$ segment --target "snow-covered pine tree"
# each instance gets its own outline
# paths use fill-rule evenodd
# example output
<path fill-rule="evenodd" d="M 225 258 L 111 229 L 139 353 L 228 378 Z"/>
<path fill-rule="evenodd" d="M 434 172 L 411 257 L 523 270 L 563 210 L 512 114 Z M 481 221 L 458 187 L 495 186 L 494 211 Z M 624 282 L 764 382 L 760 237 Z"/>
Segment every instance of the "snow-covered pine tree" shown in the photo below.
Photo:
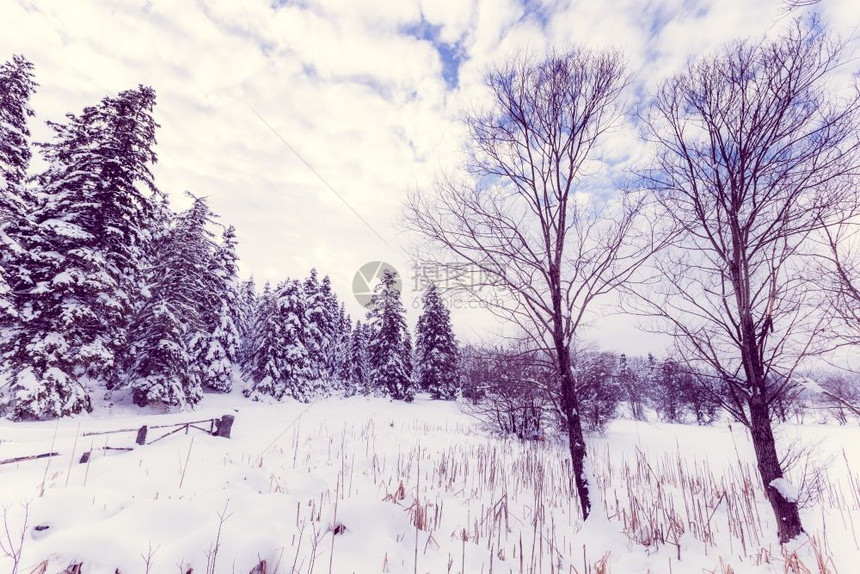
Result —
<path fill-rule="evenodd" d="M 156 124 L 152 116 L 156 93 L 150 88 L 141 86 L 103 99 L 99 105 L 85 108 L 80 115 L 68 115 L 66 124 L 48 122 L 54 133 L 54 141 L 39 145 L 49 168 L 38 177 L 38 206 L 22 235 L 29 285 L 21 289 L 19 304 L 27 316 L 20 326 L 19 345 L 12 358 L 12 413 L 17 418 L 41 418 L 62 416 L 92 409 L 85 380 L 92 378 L 106 382 L 113 377 L 118 350 L 125 345 L 133 294 L 140 277 L 140 264 L 147 237 L 145 228 L 156 194 L 150 167 L 156 160 L 154 149 Z"/>
<path fill-rule="evenodd" d="M 240 337 L 234 318 L 238 295 L 236 288 L 238 271 L 234 228 L 230 226 L 223 231 L 221 243 L 212 256 L 212 263 L 206 274 L 211 290 L 212 302 L 215 306 L 214 312 L 201 313 L 205 330 L 198 339 L 202 344 L 202 351 L 197 358 L 201 374 L 201 381 L 204 387 L 221 392 L 228 392 L 232 389 L 233 367 L 237 362 L 240 344 Z"/>
<path fill-rule="evenodd" d="M 414 383 L 413 354 L 414 354 L 411 334 L 407 327 L 404 331 L 404 337 L 402 353 L 404 368 L 406 375 L 409 380 L 413 395 L 414 395 Z"/>
<path fill-rule="evenodd" d="M 430 393 L 433 398 L 447 400 L 455 398 L 460 387 L 459 356 L 458 348 L 451 324 L 449 311 L 445 306 L 435 285 L 431 283 L 425 292 L 423 298 L 423 308 L 417 324 L 415 361 L 417 386 L 422 390 Z"/>
<path fill-rule="evenodd" d="M 338 300 L 332 290 L 330 278 L 325 275 L 320 282 L 316 269 L 312 269 L 310 274 L 303 284 L 306 314 L 305 327 L 302 337 L 309 354 L 309 363 L 310 375 L 319 391 L 328 393 L 339 390 L 340 382 L 337 375 L 337 347 L 339 343 L 339 331 Z"/>
<path fill-rule="evenodd" d="M 8 347 L 16 338 L 14 332 L 17 308 L 13 294 L 13 285 L 19 285 L 22 281 L 20 265 L 22 249 L 15 237 L 15 230 L 21 227 L 21 219 L 27 217 L 31 209 L 32 198 L 27 196 L 24 186 L 31 156 L 28 119 L 35 115 L 28 102 L 36 89 L 32 64 L 22 56 L 16 54 L 12 59 L 0 65 L 0 366 L 4 362 L 3 357 L 7 355 Z"/>
<path fill-rule="evenodd" d="M 337 327 L 334 336 L 335 341 L 332 352 L 332 367 L 333 379 L 336 380 L 339 387 L 346 396 L 350 396 L 357 393 L 355 386 L 351 384 L 351 339 L 352 327 L 351 320 L 345 309 L 345 305 L 341 303 L 338 308 L 337 319 Z"/>
<path fill-rule="evenodd" d="M 325 343 L 325 331 L 327 327 L 327 321 L 324 297 L 315 267 L 303 283 L 303 290 L 305 314 L 304 329 L 301 336 L 308 353 L 310 376 L 315 381 L 320 381 L 326 374 L 323 348 Z"/>
<path fill-rule="evenodd" d="M 157 96 L 151 87 L 140 86 L 121 92 L 115 97 L 105 97 L 98 106 L 85 108 L 79 118 L 70 117 L 67 124 L 50 124 L 56 134 L 54 143 L 39 144 L 51 166 L 39 179 L 43 192 L 57 198 L 70 192 L 85 203 L 81 220 L 83 229 L 93 239 L 83 245 L 68 245 L 73 250 L 90 248 L 103 259 L 99 265 L 105 289 L 91 295 L 100 302 L 92 307 L 103 319 L 103 338 L 95 344 L 91 353 L 85 345 L 82 353 L 83 363 L 91 363 L 86 372 L 102 380 L 110 378 L 117 350 L 125 346 L 129 315 L 141 281 L 143 256 L 150 236 L 147 226 L 156 216 L 157 204 L 163 197 L 155 186 L 151 168 L 157 159 L 154 149 L 157 124 L 152 116 Z M 52 202 L 48 200 L 50 220 L 42 223 L 50 228 L 53 222 L 64 222 L 63 200 Z"/>
<path fill-rule="evenodd" d="M 645 391 L 644 386 L 638 376 L 629 363 L 626 354 L 622 353 L 619 357 L 618 372 L 617 378 L 620 386 L 624 393 L 630 408 L 632 417 L 636 420 L 645 420 L 644 404 L 645 402 Z"/>
<path fill-rule="evenodd" d="M 250 384 L 244 391 L 245 395 L 254 398 L 263 395 L 276 396 L 276 386 L 282 378 L 282 326 L 279 320 L 278 303 L 276 296 L 269 283 L 265 283 L 262 294 L 258 298 L 255 306 L 253 319 L 248 338 L 249 343 L 245 361 L 243 365 L 243 373 Z"/>
<path fill-rule="evenodd" d="M 4 357 L 6 354 L 4 351 L 9 343 L 2 341 L 12 333 L 9 332 L 13 329 L 14 322 L 17 317 L 17 311 L 13 296 L 12 288 L 6 279 L 3 267 L 0 267 L 0 366 L 5 363 Z M 4 243 L 0 243 L 0 250 L 4 251 L 10 248 Z"/>
<path fill-rule="evenodd" d="M 238 359 L 239 364 L 244 371 L 250 359 L 253 348 L 254 323 L 257 315 L 259 300 L 254 279 L 252 278 L 240 283 L 237 294 L 235 314 L 235 322 L 238 329 L 240 344 Z"/>
<path fill-rule="evenodd" d="M 400 291 L 396 287 L 396 274 L 390 270 L 385 270 L 379 283 L 375 286 L 368 318 L 372 331 L 369 353 L 369 360 L 372 372 L 371 379 L 373 387 L 394 399 L 410 402 L 414 399 L 414 390 L 411 379 L 411 348 Z"/>
<path fill-rule="evenodd" d="M 130 385 L 135 403 L 141 407 L 152 403 L 183 407 L 194 406 L 202 397 L 202 389 L 192 365 L 192 355 L 188 347 L 183 314 L 187 311 L 177 297 L 171 296 L 168 285 L 162 285 L 154 295 L 152 301 L 143 309 L 138 322 L 132 325 L 132 332 L 135 337 L 134 345 L 137 349 L 132 364 Z"/>
<path fill-rule="evenodd" d="M 302 402 L 308 402 L 314 397 L 318 390 L 312 365 L 312 355 L 305 343 L 304 334 L 308 332 L 306 301 L 303 286 L 297 281 L 287 280 L 282 286 L 277 296 L 278 310 L 278 320 L 281 324 L 282 332 L 281 342 L 283 355 L 281 371 L 281 390 L 275 397 L 290 396 Z"/>
<path fill-rule="evenodd" d="M 310 401 L 315 395 L 315 382 L 312 376 L 310 354 L 304 343 L 303 334 L 307 331 L 304 284 L 294 280 L 287 280 L 279 284 L 274 294 L 267 286 L 260 300 L 258 315 L 255 325 L 253 350 L 246 374 L 252 383 L 245 395 L 257 399 L 267 395 L 279 400 L 288 396 L 304 402 Z"/>
<path fill-rule="evenodd" d="M 14 55 L 12 59 L 0 65 L 0 188 L 4 193 L 0 198 L 4 210 L 9 207 L 5 191 L 17 192 L 18 187 L 23 185 L 27 175 L 31 153 L 29 142 L 30 133 L 27 123 L 34 113 L 28 102 L 38 86 L 34 79 L 34 65 L 21 55 Z"/>
<path fill-rule="evenodd" d="M 590 431 L 603 432 L 606 426 L 614 417 L 618 406 L 625 396 L 618 382 L 615 370 L 617 365 L 617 358 L 613 353 L 605 352 L 586 352 L 576 352 L 572 360 L 572 370 L 578 395 L 581 399 L 580 408 L 584 424 Z"/>
<path fill-rule="evenodd" d="M 215 254 L 218 247 L 212 229 L 215 217 L 204 198 L 193 196 L 194 203 L 185 216 L 190 221 L 194 221 L 195 234 L 189 240 L 193 246 L 194 256 L 187 264 L 186 269 L 195 284 L 194 314 L 196 318 L 195 322 L 188 331 L 189 347 L 192 358 L 191 368 L 203 387 L 221 390 L 218 379 L 213 380 L 208 377 L 222 370 L 219 365 L 221 354 L 218 342 L 212 340 L 218 325 L 221 312 L 224 281 L 221 275 L 226 271 L 221 269 L 222 263 L 216 261 Z"/>
<path fill-rule="evenodd" d="M 667 422 L 682 422 L 686 413 L 684 402 L 684 396 L 685 378 L 689 376 L 681 364 L 674 359 L 668 358 L 659 365 L 656 375 L 653 393 L 654 407 L 660 420 Z"/>
<path fill-rule="evenodd" d="M 203 367 L 199 362 L 200 340 L 207 340 L 210 328 L 203 316 L 201 302 L 210 300 L 212 296 L 212 237 L 207 228 L 211 221 L 212 214 L 203 198 L 196 198 L 190 210 L 176 216 L 174 224 L 157 246 L 148 275 L 147 290 L 150 296 L 131 327 L 131 365 L 125 384 L 132 389 L 135 403 L 142 406 L 151 402 L 183 407 L 195 405 L 202 397 Z"/>
<path fill-rule="evenodd" d="M 339 346 L 341 342 L 341 320 L 338 300 L 332 289 L 330 278 L 326 274 L 320 284 L 320 305 L 322 311 L 318 325 L 322 338 L 320 352 L 322 377 L 328 382 L 330 390 L 337 390 L 340 385 L 338 374 L 338 360 Z"/>
<path fill-rule="evenodd" d="M 350 394 L 371 394 L 371 380 L 372 370 L 370 365 L 369 350 L 371 335 L 369 326 L 359 320 L 355 324 L 350 337 L 350 375 L 348 379 L 350 389 L 346 392 Z"/>
<path fill-rule="evenodd" d="M 150 215 L 144 226 L 146 230 L 146 239 L 142 251 L 143 255 L 139 264 L 141 280 L 134 287 L 132 301 L 132 310 L 127 321 L 128 327 L 127 344 L 116 352 L 116 366 L 113 377 L 106 382 L 106 388 L 111 391 L 124 385 L 134 360 L 133 353 L 138 349 L 132 332 L 135 324 L 151 303 L 152 295 L 150 289 L 155 270 L 160 264 L 165 242 L 170 240 L 169 236 L 173 231 L 177 216 L 170 207 L 169 198 L 159 190 L 154 198 Z"/>

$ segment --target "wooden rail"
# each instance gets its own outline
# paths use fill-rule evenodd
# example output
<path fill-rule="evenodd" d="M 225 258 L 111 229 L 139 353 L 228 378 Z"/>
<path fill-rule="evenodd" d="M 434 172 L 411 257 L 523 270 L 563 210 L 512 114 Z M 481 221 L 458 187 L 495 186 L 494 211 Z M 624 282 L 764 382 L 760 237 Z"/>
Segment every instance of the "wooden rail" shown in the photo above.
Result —
<path fill-rule="evenodd" d="M 35 455 L 23 456 L 12 458 L 0 460 L 0 465 L 9 464 L 33 460 L 57 456 L 61 453 L 55 452 L 49 452 Z"/>
<path fill-rule="evenodd" d="M 141 445 L 150 444 L 184 429 L 187 435 L 190 428 L 210 433 L 215 436 L 230 438 L 234 416 L 230 415 L 225 415 L 219 418 L 215 418 L 176 423 L 149 426 L 145 425 L 138 428 L 131 428 L 103 431 L 84 432 L 82 436 L 94 436 L 124 433 L 137 433 L 136 444 Z M 172 428 L 175 429 L 148 442 L 147 441 L 148 431 L 154 429 L 164 429 L 166 428 Z M 209 428 L 204 428 L 197 425 L 208 424 Z"/>
<path fill-rule="evenodd" d="M 235 419 L 234 415 L 223 415 L 222 417 L 184 422 L 149 426 L 145 425 L 138 428 L 119 429 L 115 430 L 86 432 L 81 436 L 97 436 L 124 433 L 136 433 L 135 444 L 142 446 L 153 443 L 184 430 L 187 435 L 192 428 L 212 435 L 230 439 L 232 426 Z M 61 455 L 57 452 L 50 452 L 34 455 L 23 456 L 0 460 L 0 465 L 36 460 Z M 147 441 L 149 429 L 167 429 L 173 429 L 151 440 Z M 106 445 L 99 450 L 107 450 L 130 451 L 134 447 L 114 447 Z M 91 455 L 91 450 L 83 453 L 80 462 L 84 463 L 88 461 Z"/>
<path fill-rule="evenodd" d="M 123 433 L 136 433 L 136 444 L 142 446 L 153 443 L 184 430 L 187 435 L 191 428 L 229 439 L 235 417 L 231 415 L 223 415 L 223 417 L 175 423 L 149 426 L 145 425 L 138 428 L 121 429 L 106 431 L 96 431 L 84 433 L 83 436 L 96 436 Z M 173 429 L 152 440 L 147 441 L 149 429 L 166 429 Z M 80 462 L 84 463 L 88 461 L 91 455 L 91 450 L 83 453 Z M 105 446 L 103 450 L 133 450 L 130 448 L 117 448 Z M 199 425 L 208 424 L 209 429 Z"/>

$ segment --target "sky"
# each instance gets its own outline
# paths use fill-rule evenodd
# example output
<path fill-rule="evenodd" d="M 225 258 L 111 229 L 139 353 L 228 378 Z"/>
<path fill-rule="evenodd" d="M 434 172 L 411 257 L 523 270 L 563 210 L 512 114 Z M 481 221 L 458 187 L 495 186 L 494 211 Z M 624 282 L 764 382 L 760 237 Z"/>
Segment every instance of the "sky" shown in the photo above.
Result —
<path fill-rule="evenodd" d="M 737 37 L 771 35 L 789 22 L 779 0 L 642 1 L 630 0 L 365 0 L 211 0 L 78 0 L 70 1 L 0 0 L 0 60 L 21 53 L 35 63 L 39 90 L 32 102 L 38 116 L 31 127 L 36 141 L 50 137 L 44 120 L 58 121 L 107 95 L 142 84 L 156 88 L 158 132 L 156 181 L 178 210 L 189 205 L 185 190 L 208 198 L 213 210 L 237 230 L 242 275 L 263 282 L 306 276 L 311 267 L 330 276 L 336 292 L 345 300 L 354 319 L 365 312 L 352 295 L 354 274 L 369 261 L 385 261 L 400 271 L 404 281 L 404 302 L 414 325 L 419 295 L 412 291 L 414 267 L 407 253 L 415 241 L 402 227 L 403 201 L 409 190 L 429 191 L 437 174 L 454 172 L 461 163 L 465 144 L 462 114 L 487 101 L 481 75 L 488 67 L 520 49 L 538 54 L 575 45 L 621 48 L 635 77 L 628 94 L 634 106 L 664 78 L 681 70 L 687 61 Z M 613 315 L 606 304 L 594 310 L 586 336 L 605 349 L 634 354 L 663 352 L 667 340 L 645 333 L 633 319 Z M 851 0 L 824 0 L 816 7 L 826 23 L 857 46 L 860 5 Z M 491 340 L 500 327 L 479 310 L 452 309 L 458 337 L 473 342 Z M 609 148 L 626 164 L 642 159 L 634 128 L 610 133 Z"/>

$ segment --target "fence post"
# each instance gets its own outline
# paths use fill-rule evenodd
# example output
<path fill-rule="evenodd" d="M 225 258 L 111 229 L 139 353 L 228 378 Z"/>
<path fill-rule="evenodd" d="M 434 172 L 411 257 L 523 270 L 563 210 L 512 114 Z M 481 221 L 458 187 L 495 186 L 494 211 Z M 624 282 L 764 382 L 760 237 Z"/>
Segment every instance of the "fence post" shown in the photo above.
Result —
<path fill-rule="evenodd" d="M 224 415 L 220 419 L 216 420 L 216 428 L 213 434 L 220 437 L 229 438 L 231 437 L 231 431 L 234 420 L 234 416 L 230 415 Z"/>
<path fill-rule="evenodd" d="M 147 430 L 148 431 L 146 424 L 139 429 L 137 433 L 136 444 L 141 445 L 146 445 Z"/>

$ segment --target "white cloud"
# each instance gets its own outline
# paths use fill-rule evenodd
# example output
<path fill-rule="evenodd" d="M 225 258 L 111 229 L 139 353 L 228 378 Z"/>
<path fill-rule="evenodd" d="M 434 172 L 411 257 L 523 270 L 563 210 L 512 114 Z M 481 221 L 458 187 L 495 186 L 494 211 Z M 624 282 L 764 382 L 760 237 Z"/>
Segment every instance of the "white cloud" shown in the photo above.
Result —
<path fill-rule="evenodd" d="M 385 259 L 409 274 L 410 266 L 399 244 L 408 240 L 396 228 L 406 190 L 429 186 L 435 173 L 454 166 L 464 141 L 459 118 L 463 110 L 482 101 L 481 75 L 485 67 L 521 47 L 540 53 L 550 47 L 563 48 L 573 43 L 621 47 L 645 86 L 678 69 L 690 57 L 738 35 L 764 33 L 780 24 L 776 1 L 711 0 L 697 5 L 681 0 L 587 2 L 531 2 L 528 10 L 517 0 L 395 0 L 363 2 L 348 0 L 295 1 L 274 9 L 270 0 L 186 2 L 168 0 L 35 3 L 29 0 L 0 0 L 0 59 L 21 52 L 35 62 L 40 90 L 33 103 L 38 113 L 35 138 L 49 138 L 43 119 L 59 120 L 106 95 L 144 82 L 158 91 L 158 184 L 172 195 L 177 206 L 187 205 L 184 190 L 207 196 L 224 221 L 237 226 L 243 273 L 263 281 L 304 275 L 312 265 L 331 275 L 336 289 L 348 300 L 353 272 L 367 260 Z M 456 89 L 445 82 L 442 57 L 431 41 L 406 33 L 423 20 L 438 29 L 440 43 L 460 43 L 462 60 Z M 641 335 L 612 319 L 599 319 L 594 330 L 599 339 L 648 348 L 633 340 Z M 279 140 L 254 112 L 262 115 L 391 246 L 387 246 Z M 858 20 L 858 8 L 849 0 L 824 1 L 826 17 L 849 33 Z M 637 154 L 636 136 L 629 127 L 618 131 L 606 154 L 615 161 Z M 475 339 L 471 329 L 484 321 L 472 312 L 456 315 L 463 338 Z"/>
<path fill-rule="evenodd" d="M 422 0 L 421 5 L 421 13 L 427 21 L 434 25 L 441 26 L 440 39 L 448 43 L 454 43 L 462 39 L 470 28 L 477 6 L 476 0 L 466 0 L 451 2 L 440 2 L 436 0 Z"/>

